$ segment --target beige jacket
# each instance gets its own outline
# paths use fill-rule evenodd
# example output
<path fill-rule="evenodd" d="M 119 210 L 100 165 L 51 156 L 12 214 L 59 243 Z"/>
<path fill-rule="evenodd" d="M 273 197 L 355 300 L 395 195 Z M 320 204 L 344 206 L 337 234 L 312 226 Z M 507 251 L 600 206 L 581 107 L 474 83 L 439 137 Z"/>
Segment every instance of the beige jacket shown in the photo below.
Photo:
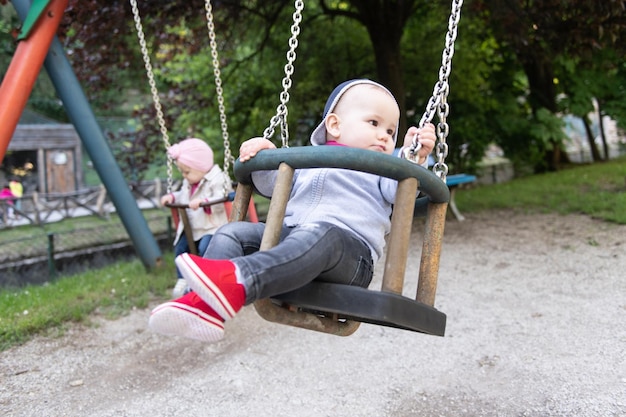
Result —
<path fill-rule="evenodd" d="M 224 197 L 225 193 L 224 183 L 228 180 L 218 165 L 214 165 L 212 169 L 205 175 L 192 195 L 190 196 L 191 186 L 185 179 L 180 190 L 173 193 L 175 203 L 180 204 L 187 204 L 192 200 L 198 198 L 208 200 L 218 199 Z M 202 206 L 198 210 L 186 209 L 192 231 L 194 241 L 199 241 L 205 234 L 212 234 L 216 231 L 218 227 L 228 222 L 226 211 L 223 203 L 221 203 L 210 206 L 211 214 L 207 213 Z M 177 243 L 184 230 L 182 221 L 180 221 L 177 230 L 174 245 Z M 227 192 L 232 192 L 232 186 L 228 183 L 226 188 Z"/>

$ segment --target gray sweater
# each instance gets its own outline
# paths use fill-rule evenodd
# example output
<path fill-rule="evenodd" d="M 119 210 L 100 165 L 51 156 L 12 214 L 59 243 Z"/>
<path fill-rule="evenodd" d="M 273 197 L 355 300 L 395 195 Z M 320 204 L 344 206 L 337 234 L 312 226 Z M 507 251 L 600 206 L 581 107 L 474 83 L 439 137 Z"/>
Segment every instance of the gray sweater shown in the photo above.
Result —
<path fill-rule="evenodd" d="M 385 244 L 385 236 L 390 232 L 390 217 L 397 189 L 397 181 L 367 173 L 343 169 L 316 168 L 295 170 L 293 187 L 287 207 L 284 223 L 287 227 L 314 222 L 327 222 L 352 232 L 364 241 L 370 248 L 373 261 L 376 262 L 382 255 Z M 252 176 L 254 186 L 262 195 L 271 196 L 276 177 L 277 171 L 256 171 Z"/>

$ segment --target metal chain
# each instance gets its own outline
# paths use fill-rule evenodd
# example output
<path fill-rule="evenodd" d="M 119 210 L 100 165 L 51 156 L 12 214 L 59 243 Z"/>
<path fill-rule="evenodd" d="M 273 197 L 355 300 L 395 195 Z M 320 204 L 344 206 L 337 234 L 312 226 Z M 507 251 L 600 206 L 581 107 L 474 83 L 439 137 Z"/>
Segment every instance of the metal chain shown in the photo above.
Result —
<path fill-rule="evenodd" d="M 223 173 L 226 179 L 224 183 L 224 195 L 228 194 L 232 181 L 229 174 L 231 163 L 234 163 L 234 158 L 231 151 L 226 114 L 225 110 L 223 92 L 218 51 L 216 40 L 215 29 L 213 19 L 212 6 L 210 0 L 206 0 L 205 3 L 207 26 L 210 42 L 211 53 L 218 105 L 223 141 L 224 154 Z"/>
<path fill-rule="evenodd" d="M 292 84 L 291 77 L 294 71 L 294 64 L 296 57 L 296 49 L 298 45 L 297 38 L 300 32 L 300 23 L 302 19 L 302 11 L 304 8 L 304 1 L 300 0 L 295 0 L 295 11 L 293 14 L 293 23 L 291 27 L 291 36 L 289 40 L 289 50 L 287 53 L 287 63 L 284 68 L 285 70 L 285 76 L 282 81 L 283 90 L 280 95 L 281 104 L 277 108 L 277 113 L 270 119 L 270 124 L 264 131 L 263 137 L 269 140 L 274 134 L 275 129 L 280 123 L 281 133 L 282 147 L 287 148 L 289 139 L 288 126 L 287 121 L 288 111 L 287 104 L 289 100 L 289 90 Z"/>
<path fill-rule="evenodd" d="M 163 114 L 151 64 L 148 49 L 146 43 L 139 12 L 137 4 L 137 0 L 130 0 L 136 28 L 145 67 L 150 87 L 154 105 L 163 141 L 166 149 L 169 149 L 170 145 L 169 137 Z M 167 193 L 172 192 L 173 183 L 172 160 L 168 155 L 167 157 Z"/>
<path fill-rule="evenodd" d="M 419 127 L 423 127 L 425 123 L 430 122 L 433 118 L 436 111 L 439 121 L 436 131 L 438 140 L 436 147 L 436 161 L 433 167 L 433 172 L 445 181 L 448 171 L 448 167 L 445 162 L 448 152 L 447 138 L 449 131 L 449 126 L 447 123 L 447 117 L 449 113 L 449 106 L 447 100 L 449 92 L 449 85 L 448 81 L 451 70 L 451 64 L 454 53 L 454 46 L 457 35 L 458 26 L 463 0 L 453 0 L 449 23 L 445 41 L 445 46 L 442 55 L 442 64 L 439 71 L 439 80 L 435 85 L 433 93 L 428 103 L 424 113 L 419 123 Z M 415 137 L 408 154 L 417 158 L 417 152 L 420 146 Z"/>

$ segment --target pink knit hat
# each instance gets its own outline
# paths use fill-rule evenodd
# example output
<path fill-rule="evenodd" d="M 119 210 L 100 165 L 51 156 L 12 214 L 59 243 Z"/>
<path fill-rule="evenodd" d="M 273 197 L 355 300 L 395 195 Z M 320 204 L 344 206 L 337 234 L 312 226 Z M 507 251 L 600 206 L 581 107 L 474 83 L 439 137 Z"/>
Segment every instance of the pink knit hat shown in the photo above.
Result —
<path fill-rule="evenodd" d="M 191 168 L 202 172 L 206 172 L 210 171 L 214 164 L 214 159 L 213 152 L 207 143 L 200 139 L 194 138 L 189 138 L 169 147 L 167 153 L 172 159 Z"/>

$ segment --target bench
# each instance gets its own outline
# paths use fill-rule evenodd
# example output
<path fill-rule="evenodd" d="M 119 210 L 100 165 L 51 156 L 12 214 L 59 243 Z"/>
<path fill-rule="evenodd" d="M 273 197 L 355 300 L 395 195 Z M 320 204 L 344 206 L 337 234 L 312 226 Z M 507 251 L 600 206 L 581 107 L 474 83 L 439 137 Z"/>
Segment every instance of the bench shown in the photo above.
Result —
<path fill-rule="evenodd" d="M 449 207 L 455 217 L 458 221 L 463 221 L 465 218 L 458 209 L 455 202 L 455 193 L 457 188 L 463 185 L 472 183 L 476 181 L 476 176 L 468 174 L 460 173 L 461 174 L 447 175 L 446 178 L 446 184 L 450 191 L 450 196 Z M 424 214 L 424 207 L 416 207 L 415 212 L 415 217 L 422 217 Z M 428 169 L 432 169 L 435 162 L 434 156 L 429 155 L 428 160 Z M 399 153 L 399 149 L 396 149 L 393 154 L 397 156 Z"/>
<path fill-rule="evenodd" d="M 457 188 L 461 186 L 475 182 L 477 178 L 473 175 L 462 173 L 458 173 L 460 174 L 448 175 L 446 177 L 446 184 L 450 191 L 450 196 L 449 207 L 455 217 L 458 221 L 463 221 L 465 218 L 460 212 L 457 207 L 455 201 L 455 193 Z M 429 154 L 428 161 L 428 166 L 431 170 L 434 164 L 435 164 L 435 160 L 433 156 Z"/>

